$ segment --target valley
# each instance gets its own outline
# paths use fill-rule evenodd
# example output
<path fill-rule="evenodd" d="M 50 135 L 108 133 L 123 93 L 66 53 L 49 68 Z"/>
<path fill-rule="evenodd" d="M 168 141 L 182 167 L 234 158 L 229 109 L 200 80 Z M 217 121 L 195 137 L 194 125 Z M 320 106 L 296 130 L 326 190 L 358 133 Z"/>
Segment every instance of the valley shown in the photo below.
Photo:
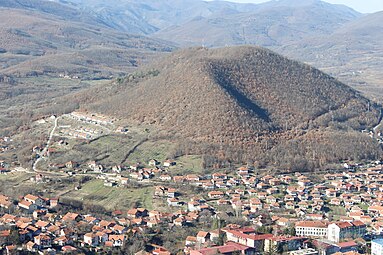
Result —
<path fill-rule="evenodd" d="M 210 255 L 214 254 L 283 255 L 380 255 L 383 248 L 383 146 L 382 106 L 383 88 L 381 68 L 383 63 L 382 12 L 361 13 L 347 6 L 318 0 L 279 0 L 255 5 L 221 1 L 184 0 L 48 0 L 0 0 L 0 254 L 77 254 Z"/>

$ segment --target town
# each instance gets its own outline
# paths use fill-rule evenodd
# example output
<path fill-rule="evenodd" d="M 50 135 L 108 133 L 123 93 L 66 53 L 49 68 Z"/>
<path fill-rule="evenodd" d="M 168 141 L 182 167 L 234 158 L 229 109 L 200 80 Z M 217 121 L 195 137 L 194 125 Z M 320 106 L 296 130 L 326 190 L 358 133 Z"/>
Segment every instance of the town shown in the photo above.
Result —
<path fill-rule="evenodd" d="M 343 163 L 333 170 L 302 173 L 272 169 L 259 169 L 250 164 L 236 167 L 203 172 L 180 172 L 182 164 L 175 159 L 158 160 L 153 158 L 145 162 L 133 162 L 126 164 L 105 165 L 95 160 L 84 162 L 69 161 L 62 164 L 53 164 L 51 158 L 57 151 L 68 146 L 71 141 L 92 140 L 115 133 L 123 136 L 131 131 L 125 126 L 115 126 L 116 120 L 103 115 L 83 112 L 74 112 L 59 117 L 53 116 L 44 120 L 38 121 L 39 125 L 55 122 L 46 145 L 34 146 L 32 150 L 35 160 L 32 172 L 25 170 L 31 177 L 29 183 L 43 187 L 44 191 L 58 181 L 67 180 L 76 184 L 58 193 L 33 191 L 32 193 L 13 196 L 9 193 L 0 195 L 1 248 L 7 254 L 25 252 L 45 254 L 78 253 L 91 254 L 108 253 L 135 254 L 188 254 L 192 255 L 225 254 L 247 254 L 336 255 L 381 254 L 383 250 L 383 240 L 379 238 L 383 233 L 383 163 L 378 161 L 359 164 Z M 141 189 L 146 190 L 128 206 L 124 201 L 114 201 L 113 209 L 104 203 L 116 199 L 127 199 L 126 194 Z M 3 160 L 0 164 L 2 175 L 7 176 L 20 173 L 20 167 L 13 167 Z M 4 137 L 1 142 L 7 146 L 12 146 L 12 138 Z M 86 193 L 87 185 L 99 191 L 90 194 Z M 81 206 L 85 198 L 90 206 Z M 114 198 L 113 192 L 118 192 L 120 198 Z M 102 202 L 95 201 L 102 196 Z M 88 195 L 83 198 L 81 191 Z M 41 166 L 49 168 L 42 171 Z"/>
<path fill-rule="evenodd" d="M 171 170 L 177 168 L 177 162 L 170 160 L 162 162 L 152 159 L 144 165 L 116 166 L 109 170 L 93 161 L 86 166 L 93 171 L 98 172 L 98 179 L 102 179 L 106 188 L 123 189 L 135 182 L 153 184 L 153 200 L 162 200 L 166 206 L 152 210 L 140 207 L 111 211 L 103 215 L 92 211 L 81 213 L 70 207 L 61 206 L 60 197 L 48 198 L 26 193 L 22 198 L 0 196 L 2 246 L 7 255 L 19 251 L 38 252 L 42 254 L 69 253 L 98 253 L 114 251 L 142 254 L 172 254 L 180 252 L 193 255 L 202 254 L 280 254 L 285 253 L 301 255 L 360 254 L 380 254 L 383 250 L 383 240 L 379 238 L 383 231 L 383 171 L 381 162 L 373 162 L 368 165 L 344 165 L 342 171 L 322 175 L 309 173 L 262 174 L 250 166 L 239 167 L 233 172 L 217 172 L 205 175 L 173 175 Z M 156 231 L 175 234 L 186 229 L 187 236 L 178 235 L 174 236 L 183 240 L 172 240 L 171 247 L 162 240 L 154 240 L 144 239 L 146 244 L 138 247 L 134 245 L 137 237 Z M 74 162 L 69 162 L 65 165 L 74 172 L 81 167 Z M 191 188 L 195 191 L 192 195 L 187 191 Z M 132 246 L 137 250 L 128 250 Z"/>

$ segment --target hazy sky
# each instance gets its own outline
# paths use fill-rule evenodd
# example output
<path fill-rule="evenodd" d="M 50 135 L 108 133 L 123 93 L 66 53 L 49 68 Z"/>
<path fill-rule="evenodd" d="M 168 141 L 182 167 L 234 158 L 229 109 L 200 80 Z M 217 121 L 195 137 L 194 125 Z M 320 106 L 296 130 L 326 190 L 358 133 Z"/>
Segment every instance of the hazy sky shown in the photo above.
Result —
<path fill-rule="evenodd" d="M 360 12 L 367 13 L 375 12 L 383 10 L 383 0 L 325 0 L 326 2 L 338 4 L 343 4 L 353 8 L 354 9 Z M 231 2 L 253 3 L 258 3 L 270 1 L 268 0 L 227 0 Z"/>

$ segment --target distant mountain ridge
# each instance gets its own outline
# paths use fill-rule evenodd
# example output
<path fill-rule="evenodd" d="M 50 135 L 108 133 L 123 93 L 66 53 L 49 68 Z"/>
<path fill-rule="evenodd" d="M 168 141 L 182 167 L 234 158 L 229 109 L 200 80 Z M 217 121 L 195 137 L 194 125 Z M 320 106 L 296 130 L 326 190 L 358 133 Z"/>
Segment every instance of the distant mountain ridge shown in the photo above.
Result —
<path fill-rule="evenodd" d="M 231 16 L 246 13 L 253 16 L 259 13 L 266 12 L 270 12 L 275 15 L 274 11 L 282 10 L 288 8 L 298 9 L 310 7 L 311 8 L 323 8 L 331 12 L 327 16 L 333 16 L 334 11 L 340 19 L 336 22 L 343 22 L 342 19 L 348 21 L 353 18 L 361 16 L 361 14 L 345 6 L 328 4 L 319 0 L 299 1 L 294 0 L 272 1 L 260 4 L 253 4 L 235 3 L 223 1 L 179 0 L 144 0 L 140 1 L 136 0 L 130 0 L 126 1 L 118 0 L 105 1 L 99 0 L 91 0 L 87 1 L 81 0 L 57 0 L 57 2 L 74 7 L 80 10 L 88 12 L 90 11 L 102 22 L 113 28 L 131 33 L 137 33 L 150 34 L 164 30 L 169 31 L 174 27 L 187 25 L 190 20 L 211 18 L 221 16 L 230 19 L 239 17 Z M 321 18 L 327 18 L 322 15 Z M 338 25 L 337 23 L 331 25 Z"/>
<path fill-rule="evenodd" d="M 71 76 L 78 76 L 85 79 L 107 77 L 114 75 L 125 74 L 143 64 L 150 58 L 159 53 L 171 51 L 174 47 L 172 43 L 139 35 L 134 35 L 116 31 L 107 27 L 88 24 L 81 21 L 70 21 L 58 16 L 28 8 L 0 8 L 0 50 L 1 62 L 0 69 L 2 73 L 9 75 L 25 76 L 46 74 L 56 76 L 60 73 L 67 74 Z M 26 0 L 19 0 L 15 3 L 22 2 Z M 56 7 L 56 2 L 51 4 Z"/>
<path fill-rule="evenodd" d="M 182 0 L 131 0 L 127 1 L 119 0 L 104 1 L 100 0 L 56 0 L 55 2 L 39 0 L 38 3 L 28 0 L 2 0 L 0 6 L 12 3 L 14 8 L 26 8 L 41 12 L 53 13 L 62 19 L 66 18 L 99 27 L 112 29 L 124 33 L 145 35 L 155 38 L 171 41 L 179 47 L 190 46 L 199 46 L 214 47 L 238 45 L 257 45 L 266 47 L 295 59 L 305 62 L 333 75 L 342 81 L 349 84 L 378 101 L 383 102 L 383 79 L 379 69 L 383 62 L 380 33 L 374 33 L 372 29 L 362 27 L 365 23 L 376 26 L 383 23 L 378 14 L 363 15 L 344 5 L 331 4 L 318 0 L 301 1 L 295 0 L 288 0 L 272 1 L 260 4 L 243 4 L 220 1 Z M 354 49 L 350 55 L 346 49 Z M 361 27 L 357 33 L 353 28 Z M 350 39 L 347 33 L 353 34 Z"/>
<path fill-rule="evenodd" d="M 199 45 L 203 44 L 208 47 L 213 46 L 252 44 L 264 46 L 279 46 L 298 41 L 314 36 L 331 34 L 336 29 L 350 21 L 352 21 L 361 16 L 361 14 L 345 6 L 332 5 L 321 1 L 303 1 L 305 4 L 295 4 L 295 1 L 288 0 L 284 1 L 273 1 L 260 5 L 253 11 L 237 13 L 225 15 L 214 15 L 192 20 L 184 24 L 159 31 L 155 35 L 161 38 L 173 38 L 173 40 L 181 44 L 192 45 Z"/>
<path fill-rule="evenodd" d="M 381 69 L 383 62 L 383 12 L 379 12 L 373 14 L 365 15 L 340 27 L 327 37 L 320 36 L 314 37 L 277 48 L 276 50 L 285 55 L 305 62 L 315 66 L 359 90 L 379 102 L 383 102 L 383 79 Z"/>

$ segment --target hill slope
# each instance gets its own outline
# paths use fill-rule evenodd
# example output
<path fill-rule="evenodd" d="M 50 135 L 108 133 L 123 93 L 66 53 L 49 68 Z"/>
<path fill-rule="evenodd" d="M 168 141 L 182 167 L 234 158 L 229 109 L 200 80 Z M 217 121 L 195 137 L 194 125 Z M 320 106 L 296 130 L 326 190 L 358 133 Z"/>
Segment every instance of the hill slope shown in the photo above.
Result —
<path fill-rule="evenodd" d="M 198 16 L 194 17 L 189 21 L 179 26 L 173 26 L 159 31 L 155 34 L 160 38 L 167 39 L 171 39 L 183 45 L 202 45 L 218 47 L 228 45 L 234 45 L 253 44 L 263 46 L 280 46 L 290 42 L 295 42 L 316 35 L 327 35 L 332 32 L 341 25 L 360 17 L 359 13 L 345 6 L 332 5 L 318 0 L 297 2 L 298 1 L 286 0 L 284 1 L 273 1 L 256 6 L 255 10 L 247 12 L 235 12 L 222 15 L 222 13 L 214 13 L 208 17 Z"/>
<path fill-rule="evenodd" d="M 84 89 L 100 79 L 109 79 L 132 72 L 139 66 L 145 64 L 158 55 L 171 51 L 173 47 L 167 42 L 142 36 L 132 35 L 110 29 L 101 25 L 90 25 L 82 21 L 68 21 L 72 16 L 65 6 L 48 1 L 10 0 L 12 1 L 0 1 L 0 5 L 10 6 L 15 8 L 0 8 L 0 99 L 2 103 L 0 107 L 0 134 L 6 129 L 11 130 L 10 134 L 19 127 L 25 125 L 34 118 L 40 117 L 50 113 L 55 106 L 52 102 L 55 98 Z M 68 17 L 64 18 L 58 14 L 64 15 L 68 13 Z M 31 112 L 38 112 L 33 118 Z M 20 6 L 10 5 L 14 3 L 20 4 Z M 61 109 L 67 108 L 65 104 Z M 54 6 L 53 10 L 48 6 Z"/>
<path fill-rule="evenodd" d="M 342 129 L 350 131 L 372 126 L 378 122 L 379 113 L 378 107 L 373 105 L 355 91 L 316 69 L 287 59 L 266 49 L 251 47 L 238 47 L 209 50 L 201 48 L 180 51 L 152 66 L 146 77 L 138 80 L 131 76 L 127 81 L 110 86 L 96 89 L 80 95 L 77 99 L 82 107 L 91 111 L 101 112 L 143 124 L 149 124 L 164 131 L 176 140 L 200 141 L 194 149 L 202 151 L 201 147 L 209 145 L 210 149 L 216 145 L 233 151 L 224 153 L 231 160 L 240 151 L 242 156 L 254 155 L 255 151 L 261 153 L 292 139 L 299 139 L 317 132 L 327 132 L 332 135 Z M 372 145 L 365 152 L 375 155 L 377 149 L 372 140 L 363 134 L 363 144 Z"/>
<path fill-rule="evenodd" d="M 329 37 L 316 37 L 280 47 L 278 51 L 285 55 L 304 61 L 321 69 L 363 92 L 381 102 L 383 101 L 383 86 L 381 72 L 381 68 L 383 61 L 383 11 L 365 16 L 346 24 L 335 31 Z"/>
<path fill-rule="evenodd" d="M 2 73 L 10 75 L 27 76 L 34 73 L 41 74 L 52 74 L 58 77 L 58 73 L 98 78 L 120 73 L 126 73 L 141 64 L 146 62 L 147 57 L 151 57 L 159 52 L 169 52 L 172 48 L 168 43 L 160 40 L 150 39 L 143 36 L 131 35 L 104 28 L 99 26 L 94 26 L 81 23 L 63 20 L 59 17 L 30 10 L 0 8 L 0 46 L 1 64 L 0 69 Z"/>
<path fill-rule="evenodd" d="M 108 1 L 96 0 L 72 0 L 68 1 L 61 1 L 59 2 L 72 3 L 80 10 L 91 10 L 104 23 L 113 28 L 131 33 L 136 32 L 148 35 L 168 27 L 182 24 L 197 16 L 207 17 L 213 14 L 221 13 L 222 14 L 226 13 L 247 12 L 258 8 L 253 4 L 239 4 L 222 1 L 210 1 L 210 2 L 199 0 L 112 0 Z"/>
<path fill-rule="evenodd" d="M 238 45 L 256 45 L 263 46 L 282 54 L 314 66 L 374 98 L 383 103 L 383 88 L 381 72 L 379 68 L 382 63 L 381 33 L 375 32 L 383 22 L 378 14 L 363 15 L 343 5 L 330 4 L 319 0 L 300 1 L 290 0 L 272 1 L 260 4 L 240 4 L 221 1 L 179 0 L 162 0 L 158 1 L 150 0 L 139 1 L 135 0 L 124 1 L 120 0 L 105 1 L 97 0 L 86 1 L 82 0 L 60 1 L 78 10 L 95 16 L 94 21 L 118 30 L 144 34 L 173 41 L 181 46 L 210 46 L 214 47 Z"/>

